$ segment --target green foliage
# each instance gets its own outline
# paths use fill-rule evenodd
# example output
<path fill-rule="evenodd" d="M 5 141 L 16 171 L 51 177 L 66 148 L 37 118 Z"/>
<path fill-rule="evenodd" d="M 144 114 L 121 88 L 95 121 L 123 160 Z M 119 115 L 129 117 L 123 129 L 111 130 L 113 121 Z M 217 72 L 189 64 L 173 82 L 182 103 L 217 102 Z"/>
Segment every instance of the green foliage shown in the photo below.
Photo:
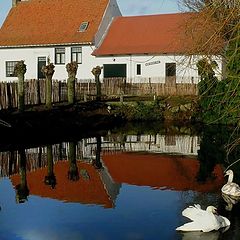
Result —
<path fill-rule="evenodd" d="M 232 51 L 232 47 L 230 45 L 227 53 L 233 57 L 228 62 L 228 76 L 226 79 L 219 81 L 216 77 L 214 71 L 214 64 L 208 62 L 204 59 L 199 61 L 198 65 L 198 69 L 201 76 L 201 80 L 198 85 L 200 97 L 199 103 L 201 111 L 200 113 L 202 121 L 206 123 L 223 124 L 237 124 L 239 121 L 240 114 L 239 110 L 240 100 L 239 61 L 239 54 L 233 54 L 229 52 Z"/>
<path fill-rule="evenodd" d="M 228 48 L 226 53 L 227 61 L 227 70 L 228 78 L 240 78 L 240 34 L 239 32 L 235 39 L 229 43 Z"/>
<path fill-rule="evenodd" d="M 214 69 L 216 66 L 216 62 L 214 61 L 209 62 L 209 60 L 205 58 L 204 58 L 200 60 L 199 61 L 197 64 L 198 71 L 200 76 L 201 76 L 201 80 L 199 84 L 198 83 L 199 94 L 202 95 L 210 95 L 213 93 L 215 88 L 218 81 L 215 75 Z"/>
<path fill-rule="evenodd" d="M 160 103 L 159 101 L 148 102 L 146 103 L 140 101 L 133 104 L 123 104 L 118 110 L 118 112 L 121 112 L 121 115 L 129 121 L 146 121 L 163 120 L 163 108 Z"/>

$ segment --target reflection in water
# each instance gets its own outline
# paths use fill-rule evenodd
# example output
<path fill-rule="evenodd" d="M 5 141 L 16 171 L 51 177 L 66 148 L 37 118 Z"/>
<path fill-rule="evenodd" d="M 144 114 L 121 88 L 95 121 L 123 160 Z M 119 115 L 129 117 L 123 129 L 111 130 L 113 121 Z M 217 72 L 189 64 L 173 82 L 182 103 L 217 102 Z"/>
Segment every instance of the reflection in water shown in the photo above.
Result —
<path fill-rule="evenodd" d="M 101 160 L 101 136 L 97 136 L 96 139 L 96 155 L 95 160 L 94 158 L 92 162 L 93 166 L 97 169 L 101 169 L 102 168 L 102 164 L 100 158 Z"/>
<path fill-rule="evenodd" d="M 198 179 L 201 181 L 206 181 L 204 180 L 208 178 L 215 177 L 211 174 L 213 169 L 216 164 L 220 163 L 227 167 L 232 163 L 239 159 L 240 153 L 240 145 L 235 143 L 237 138 L 239 140 L 239 132 L 231 127 L 227 126 L 204 126 L 203 130 L 201 135 L 202 135 L 200 146 L 198 153 L 198 158 L 201 164 L 201 169 L 199 173 Z M 240 179 L 239 163 L 232 166 L 231 169 L 236 171 L 237 179 Z"/>
<path fill-rule="evenodd" d="M 220 232 L 219 231 L 216 231 L 212 232 L 205 233 L 201 232 L 188 232 L 182 233 L 182 240 L 218 240 L 220 236 Z"/>
<path fill-rule="evenodd" d="M 17 203 L 23 203 L 26 201 L 29 194 L 29 190 L 27 185 L 26 170 L 26 156 L 25 151 L 24 149 L 20 149 L 19 152 L 19 168 L 20 180 L 20 184 L 16 185 L 16 199 Z"/>
<path fill-rule="evenodd" d="M 79 174 L 77 165 L 76 154 L 76 143 L 74 142 L 70 142 L 69 145 L 69 164 L 68 179 L 72 181 L 78 181 L 79 179 Z"/>
<path fill-rule="evenodd" d="M 234 208 L 228 205 L 232 212 L 226 211 L 220 191 L 224 181 L 222 166 L 227 165 L 226 161 L 225 140 L 221 140 L 211 131 L 206 128 L 200 136 L 196 134 L 186 134 L 187 130 L 176 132 L 165 133 L 152 131 L 146 133 L 139 130 L 135 131 L 110 132 L 103 136 L 98 135 L 94 137 L 33 148 L 27 148 L 23 150 L 6 152 L 0 152 L 0 162 L 1 176 L 10 178 L 13 185 L 16 189 L 16 198 L 19 203 L 31 198 L 24 206 L 29 218 L 33 218 L 28 211 L 35 211 L 30 207 L 43 205 L 41 214 L 45 220 L 52 216 L 51 222 L 59 229 L 72 232 L 71 226 L 78 230 L 78 236 L 84 239 L 95 239 L 100 236 L 104 239 L 201 239 L 209 240 L 214 239 L 239 239 L 239 234 L 236 230 L 240 225 L 236 212 L 240 208 L 236 202 Z M 176 233 L 174 229 L 182 223 L 181 211 L 187 206 L 198 203 L 205 207 L 209 205 L 215 205 L 223 208 L 225 216 L 231 218 L 231 228 L 225 233 L 218 232 L 206 233 Z M 62 207 L 59 216 L 59 209 L 54 216 L 55 205 Z M 24 213 L 17 210 L 16 214 L 22 215 Z M 231 156 L 234 160 L 235 153 L 231 152 Z M 54 239 L 53 235 L 45 239 Z M 4 220 L 0 225 L 3 230 Z M 46 206 L 46 217 L 43 213 Z M 38 229 L 36 224 L 32 229 Z M 6 232 L 12 232 L 7 228 Z"/>
<path fill-rule="evenodd" d="M 240 197 L 239 196 L 237 197 L 232 196 L 222 193 L 222 196 L 224 200 L 227 204 L 225 207 L 225 208 L 227 211 L 231 211 L 234 205 L 238 203 L 240 201 Z"/>
<path fill-rule="evenodd" d="M 52 145 L 47 145 L 47 157 L 48 169 L 48 173 L 46 177 L 45 175 L 44 182 L 45 184 L 51 186 L 51 188 L 55 188 L 56 184 L 56 178 L 54 174 L 54 169 L 53 156 L 53 152 Z"/>

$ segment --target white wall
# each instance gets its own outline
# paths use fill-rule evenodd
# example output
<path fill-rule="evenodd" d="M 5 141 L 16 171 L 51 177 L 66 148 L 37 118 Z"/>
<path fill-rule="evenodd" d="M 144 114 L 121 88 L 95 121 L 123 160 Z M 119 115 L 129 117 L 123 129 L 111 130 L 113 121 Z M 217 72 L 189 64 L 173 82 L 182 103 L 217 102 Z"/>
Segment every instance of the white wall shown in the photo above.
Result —
<path fill-rule="evenodd" d="M 203 57 L 201 56 L 195 56 L 189 57 L 183 56 L 177 55 L 179 56 L 167 55 L 146 55 L 144 56 L 133 56 L 101 57 L 97 58 L 100 65 L 107 64 L 127 64 L 127 75 L 128 81 L 135 82 L 147 82 L 150 77 L 152 83 L 165 83 L 165 70 L 166 63 L 176 63 L 176 82 L 179 83 L 195 83 L 195 84 L 199 82 L 199 77 L 196 65 L 197 61 Z M 216 72 L 220 79 L 221 71 L 221 60 L 215 56 L 214 60 L 215 59 L 220 67 Z M 137 64 L 141 64 L 141 75 L 137 75 Z"/>
<path fill-rule="evenodd" d="M 37 79 L 37 73 L 38 57 L 46 57 L 46 58 L 50 57 L 51 62 L 55 65 L 55 71 L 53 79 L 63 80 L 67 79 L 66 65 L 68 63 L 71 61 L 71 47 L 69 46 L 65 48 L 65 60 L 66 64 L 60 66 L 54 63 L 55 57 L 55 51 L 54 47 L 28 48 L 0 49 L 0 81 L 13 81 L 18 79 L 15 77 L 6 77 L 6 61 L 18 61 L 23 60 L 27 66 L 27 71 L 25 75 L 25 79 Z M 93 50 L 91 46 L 82 46 L 82 64 L 79 64 L 77 78 L 81 79 L 85 79 L 94 78 L 91 72 L 92 68 L 96 66 L 99 61 L 94 58 L 91 54 Z"/>
<path fill-rule="evenodd" d="M 132 56 L 110 57 L 99 57 L 97 58 L 91 55 L 94 46 L 82 46 L 82 64 L 79 64 L 77 79 L 92 79 L 94 78 L 91 72 L 92 68 L 98 65 L 103 67 L 103 64 L 127 64 L 127 74 L 128 82 L 148 82 L 150 77 L 152 83 L 156 82 L 161 83 L 165 83 L 165 64 L 167 63 L 176 62 L 177 75 L 176 79 L 177 83 L 198 83 L 199 78 L 196 66 L 196 62 L 202 57 L 193 56 L 192 59 L 181 56 L 172 56 L 168 55 L 150 56 L 147 55 L 143 56 Z M 6 77 L 6 61 L 15 61 L 24 60 L 27 67 L 27 71 L 25 77 L 27 79 L 37 79 L 37 71 L 38 57 L 50 57 L 50 61 L 54 63 L 55 55 L 54 47 L 42 47 L 40 48 L 28 48 L 0 49 L 0 81 L 12 81 L 18 79 L 14 77 Z M 71 59 L 71 47 L 67 45 L 65 53 L 65 65 L 55 65 L 55 72 L 53 77 L 54 79 L 63 80 L 67 79 L 66 65 Z M 137 64 L 141 64 L 141 75 L 137 76 L 136 70 L 137 68 Z M 221 71 L 221 67 L 220 60 L 216 59 L 220 67 L 219 70 L 219 74 Z M 101 78 L 104 76 L 101 73 Z"/>

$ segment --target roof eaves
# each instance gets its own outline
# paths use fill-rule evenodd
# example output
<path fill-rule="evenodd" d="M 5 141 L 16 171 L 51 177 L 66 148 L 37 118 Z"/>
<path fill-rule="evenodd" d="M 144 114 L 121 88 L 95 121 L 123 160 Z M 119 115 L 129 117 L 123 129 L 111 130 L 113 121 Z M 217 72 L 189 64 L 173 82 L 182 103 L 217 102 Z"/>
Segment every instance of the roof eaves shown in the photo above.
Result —
<path fill-rule="evenodd" d="M 24 45 L 26 44 L 18 45 L 8 45 L 10 46 L 4 45 L 0 45 L 0 47 L 1 49 L 6 48 L 26 48 L 43 47 L 49 47 L 60 46 L 64 46 L 81 45 L 94 45 L 93 42 L 83 42 L 79 43 L 63 43 L 47 44 L 28 44 Z"/>

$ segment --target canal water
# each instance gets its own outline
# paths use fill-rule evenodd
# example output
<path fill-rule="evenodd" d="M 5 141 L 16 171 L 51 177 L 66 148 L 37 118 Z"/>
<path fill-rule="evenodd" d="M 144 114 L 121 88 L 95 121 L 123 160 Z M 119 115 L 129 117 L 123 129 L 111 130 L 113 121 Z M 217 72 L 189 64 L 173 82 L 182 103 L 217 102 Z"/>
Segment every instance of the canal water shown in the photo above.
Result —
<path fill-rule="evenodd" d="M 224 177 L 224 170 L 239 157 L 239 149 L 234 143 L 232 130 L 221 127 L 208 127 L 194 128 L 175 126 L 163 126 L 159 124 L 148 126 L 139 125 L 125 126 L 120 129 L 114 129 L 103 131 L 87 138 L 79 139 L 51 144 L 28 145 L 19 147 L 19 145 L 0 146 L 0 240 L 7 240 L 99 240 L 121 239 L 132 240 L 148 239 L 175 240 L 215 240 L 220 239 L 229 240 L 240 239 L 240 208 L 238 203 L 232 205 L 223 198 L 220 191 L 222 185 L 227 181 Z M 174 230 L 188 220 L 181 215 L 182 210 L 192 204 L 200 204 L 204 209 L 209 205 L 217 206 L 219 214 L 229 217 L 231 225 L 227 231 L 183 233 Z M 235 163 L 231 168 L 236 172 L 234 180 L 239 181 L 239 164 Z"/>

